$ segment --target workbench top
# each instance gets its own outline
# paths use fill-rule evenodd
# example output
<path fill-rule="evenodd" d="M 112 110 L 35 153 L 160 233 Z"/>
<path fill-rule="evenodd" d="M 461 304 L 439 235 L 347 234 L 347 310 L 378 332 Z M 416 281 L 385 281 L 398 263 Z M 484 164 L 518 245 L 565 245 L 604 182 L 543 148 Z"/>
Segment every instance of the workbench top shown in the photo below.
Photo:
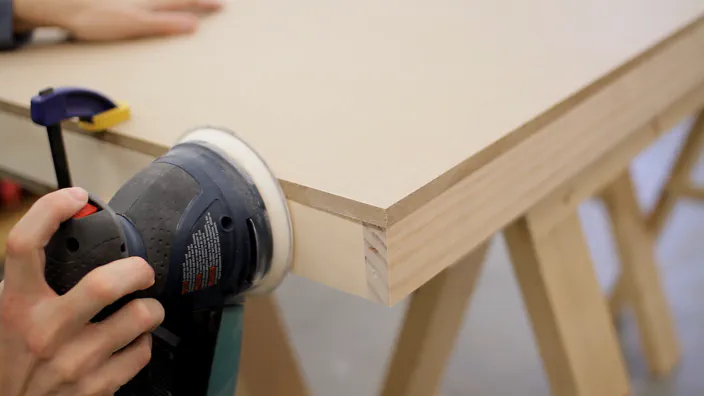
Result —
<path fill-rule="evenodd" d="M 373 227 L 382 237 L 365 237 L 365 243 L 379 239 L 382 249 L 392 249 L 394 236 L 384 232 L 405 220 L 419 225 L 405 224 L 396 244 L 409 243 L 415 228 L 435 224 L 431 213 L 422 214 L 432 220 L 408 219 L 422 208 L 521 143 L 533 144 L 520 158 L 560 156 L 552 146 L 527 141 L 556 117 L 545 116 L 561 106 L 562 115 L 600 89 L 643 61 L 642 54 L 689 25 L 693 27 L 704 13 L 704 0 L 476 1 L 367 0 L 343 1 L 308 0 L 289 2 L 263 0 L 228 2 L 222 12 L 205 17 L 196 35 L 108 44 L 47 43 L 42 40 L 17 52 L 0 54 L 0 111 L 26 117 L 31 97 L 47 86 L 77 85 L 93 89 L 133 106 L 133 120 L 95 137 L 131 151 L 156 156 L 170 147 L 187 129 L 204 124 L 224 126 L 238 133 L 264 156 L 282 182 L 288 197 L 295 205 L 322 211 L 295 217 L 300 224 L 314 224 L 325 215 L 336 214 L 358 227 Z M 504 189 L 487 169 L 465 194 L 481 195 L 486 206 Z M 692 73 L 676 72 L 683 91 L 699 79 Z M 407 254 L 389 252 L 382 260 L 405 262 Z M 700 29 L 689 28 L 690 40 L 702 40 Z M 339 249 L 364 249 L 361 237 L 358 245 L 347 244 Z M 399 298 L 418 285 L 413 281 L 399 293 Z M 438 271 L 438 266 L 419 277 L 426 279 Z M 519 169 L 533 165 L 511 161 Z M 690 50 L 681 56 L 701 58 Z M 378 298 L 385 302 L 397 300 L 386 295 Z M 383 283 L 394 282 L 376 273 Z M 439 226 L 433 233 L 446 232 Z"/>
<path fill-rule="evenodd" d="M 90 87 L 134 106 L 134 121 L 115 128 L 114 133 L 157 147 L 169 148 L 185 130 L 199 124 L 218 124 L 234 130 L 261 152 L 284 182 L 291 198 L 315 206 L 320 205 L 372 223 L 384 222 L 383 212 L 416 191 L 430 198 L 442 190 L 425 191 L 428 184 L 499 141 L 521 126 L 695 19 L 704 9 L 703 0 L 603 0 L 572 2 L 549 0 L 525 2 L 441 0 L 339 1 L 308 0 L 301 2 L 261 1 L 228 3 L 222 13 L 204 18 L 200 32 L 193 36 L 108 45 L 74 45 L 36 47 L 0 57 L 0 101 L 24 109 L 30 98 L 45 86 L 73 84 Z"/>

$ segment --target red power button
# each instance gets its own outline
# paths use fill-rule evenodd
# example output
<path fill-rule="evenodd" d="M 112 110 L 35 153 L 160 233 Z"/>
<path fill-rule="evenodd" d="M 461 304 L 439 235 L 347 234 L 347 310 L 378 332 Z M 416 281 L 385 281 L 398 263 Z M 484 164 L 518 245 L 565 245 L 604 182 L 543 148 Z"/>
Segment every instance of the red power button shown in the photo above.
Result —
<path fill-rule="evenodd" d="M 97 208 L 94 206 L 90 204 L 86 204 L 80 211 L 73 216 L 73 219 L 77 219 L 82 218 L 95 213 L 97 212 Z"/>

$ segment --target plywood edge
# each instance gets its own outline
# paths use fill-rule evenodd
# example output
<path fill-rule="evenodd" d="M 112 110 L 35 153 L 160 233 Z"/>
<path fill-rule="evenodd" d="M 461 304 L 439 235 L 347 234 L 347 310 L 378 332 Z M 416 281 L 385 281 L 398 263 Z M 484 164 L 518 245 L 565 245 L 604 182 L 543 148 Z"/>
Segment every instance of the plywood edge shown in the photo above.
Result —
<path fill-rule="evenodd" d="M 369 286 L 366 268 L 362 224 L 342 217 L 289 201 L 294 233 L 294 256 L 292 273 L 343 292 L 375 302 L 381 302 L 371 290 Z"/>
<path fill-rule="evenodd" d="M 368 283 L 362 223 L 309 207 L 289 200 L 294 233 L 294 257 L 292 273 L 309 279 L 340 291 L 374 301 L 381 300 L 372 294 Z M 65 143 L 74 183 L 88 189 L 106 202 L 126 180 L 153 161 L 154 157 L 140 153 L 79 134 L 65 134 Z M 39 191 L 46 192 L 55 188 L 55 180 L 48 143 L 44 130 L 31 123 L 28 119 L 0 111 L 0 175 L 9 175 Z"/>
<path fill-rule="evenodd" d="M 704 84 L 701 84 L 652 120 L 634 133 L 601 158 L 593 165 L 586 168 L 564 185 L 557 189 L 530 210 L 534 213 L 539 214 L 541 221 L 532 225 L 536 233 L 541 234 L 546 232 L 572 214 L 584 200 L 600 194 L 601 190 L 628 170 L 632 160 L 664 134 L 669 131 L 685 118 L 695 113 L 704 107 Z"/>
<path fill-rule="evenodd" d="M 556 105 L 485 148 L 475 155 L 463 161 L 454 167 L 387 208 L 387 219 L 386 226 L 389 227 L 398 222 L 467 177 L 472 173 L 480 169 L 486 164 L 537 133 L 549 123 L 565 114 L 581 104 L 596 92 L 603 89 L 607 86 L 663 51 L 676 42 L 704 27 L 704 16 L 700 16 L 695 21 L 666 38 L 649 49 Z"/>
<path fill-rule="evenodd" d="M 689 29 L 665 47 L 652 54 L 560 115 L 543 126 L 520 144 L 468 175 L 420 208 L 387 227 L 387 239 L 390 274 L 389 286 L 392 303 L 411 293 L 435 275 L 455 262 L 578 174 L 584 169 L 597 161 L 622 142 L 648 125 L 674 118 L 667 111 L 680 101 L 690 101 L 693 110 L 698 101 L 688 97 L 704 82 L 704 23 L 698 23 L 695 28 Z"/>
<path fill-rule="evenodd" d="M 329 193 L 281 179 L 279 179 L 286 196 L 290 199 L 304 205 L 328 212 L 357 221 L 372 225 L 383 227 L 386 223 L 386 214 L 385 210 L 376 206 L 360 202 L 337 195 Z"/>
<path fill-rule="evenodd" d="M 389 275 L 387 247 L 385 230 L 379 227 L 369 224 L 363 224 L 363 231 L 365 263 L 367 283 L 370 293 L 376 301 L 389 306 L 390 301 L 389 286 Z"/>
<path fill-rule="evenodd" d="M 278 179 L 288 199 L 307 206 L 352 219 L 384 227 L 386 223 L 386 214 L 384 209 L 379 207 L 340 196 L 282 179 Z M 76 134 L 108 143 L 127 150 L 154 157 L 160 156 L 168 151 L 168 147 L 119 133 L 117 130 L 109 130 L 98 132 L 91 132 L 81 129 L 76 122 L 68 121 L 63 123 L 63 127 L 67 134 Z M 21 117 L 31 120 L 29 108 L 13 102 L 4 101 L 0 99 L 0 112 Z"/>
<path fill-rule="evenodd" d="M 115 145 L 122 148 L 142 154 L 157 157 L 167 152 L 169 147 L 163 146 L 130 136 L 120 134 L 114 130 L 109 130 L 97 132 L 86 131 L 78 126 L 77 122 L 67 121 L 62 124 L 64 130 L 69 132 Z M 31 123 L 30 109 L 24 105 L 0 99 L 0 113 L 4 112 L 13 115 L 25 118 Z M 32 98 L 27 98 L 28 103 Z"/>

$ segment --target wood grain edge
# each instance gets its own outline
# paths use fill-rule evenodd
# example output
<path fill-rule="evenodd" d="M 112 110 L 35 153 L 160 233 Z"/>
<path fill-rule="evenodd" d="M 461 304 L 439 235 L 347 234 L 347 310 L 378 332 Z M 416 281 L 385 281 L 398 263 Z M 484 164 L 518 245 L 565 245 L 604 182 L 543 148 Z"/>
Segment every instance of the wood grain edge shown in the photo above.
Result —
<path fill-rule="evenodd" d="M 666 47 L 650 56 L 628 72 L 623 74 L 546 125 L 523 142 L 469 175 L 417 210 L 387 228 L 387 237 L 390 272 L 391 303 L 401 299 L 416 289 L 442 270 L 452 264 L 587 167 L 596 162 L 616 146 L 648 125 L 656 125 L 659 120 L 675 118 L 667 113 L 676 102 L 682 101 L 704 82 L 704 24 L 698 22 L 696 29 L 690 29 Z M 694 103 L 700 99 L 689 99 Z"/>
<path fill-rule="evenodd" d="M 652 47 L 556 105 L 504 136 L 475 155 L 467 159 L 410 194 L 387 209 L 387 222 L 385 226 L 389 227 L 398 222 L 413 212 L 488 163 L 537 133 L 543 128 L 554 120 L 563 116 L 601 90 L 650 59 L 665 50 L 674 43 L 700 29 L 704 26 L 704 16 L 701 16 L 693 22 L 677 31 Z"/>
<path fill-rule="evenodd" d="M 592 166 L 584 169 L 567 183 L 556 190 L 538 204 L 532 208 L 533 213 L 539 214 L 543 221 L 539 224 L 543 227 L 550 228 L 571 214 L 586 199 L 599 194 L 606 185 L 615 180 L 630 166 L 631 160 L 688 116 L 696 112 L 704 106 L 704 83 L 675 103 L 649 123 L 636 131 L 604 156 Z"/>
<path fill-rule="evenodd" d="M 355 221 L 291 201 L 289 201 L 294 233 L 294 259 L 292 273 L 350 294 L 377 301 L 370 293 L 366 272 L 362 224 Z M 152 161 L 154 157 L 79 134 L 68 133 L 64 138 L 74 183 L 87 189 L 107 202 L 124 182 Z M 0 112 L 0 168 L 1 172 L 44 192 L 53 190 L 56 186 L 48 143 L 44 130 L 23 117 Z"/>
<path fill-rule="evenodd" d="M 316 189 L 291 182 L 283 179 L 279 179 L 282 187 L 287 197 L 301 204 L 308 206 L 356 221 L 358 221 L 368 224 L 383 227 L 386 223 L 386 214 L 384 209 L 337 195 L 321 191 Z"/>
<path fill-rule="evenodd" d="M 160 156 L 167 152 L 169 148 L 164 146 L 153 143 L 130 136 L 120 134 L 113 130 L 109 130 L 97 132 L 86 131 L 80 128 L 76 122 L 72 121 L 67 121 L 61 124 L 64 130 L 100 141 L 116 145 L 116 146 L 142 154 L 154 157 Z M 31 120 L 30 112 L 29 108 L 21 104 L 17 103 L 0 100 L 0 112 L 4 112 Z"/>
<path fill-rule="evenodd" d="M 385 209 L 299 184 L 283 179 L 278 179 L 288 199 L 310 207 L 328 212 L 354 220 L 362 221 L 383 227 L 386 223 L 386 216 Z M 62 124 L 65 134 L 75 134 L 107 143 L 138 153 L 154 157 L 159 157 L 168 151 L 169 147 L 164 146 L 126 135 L 122 134 L 115 130 L 109 130 L 98 132 L 92 132 L 81 129 L 76 122 L 68 121 Z M 29 109 L 19 104 L 0 100 L 0 113 L 5 113 L 25 118 L 29 121 L 30 117 Z"/>
<path fill-rule="evenodd" d="M 385 230 L 374 225 L 365 223 L 363 227 L 364 250 L 367 284 L 371 295 L 376 301 L 386 305 L 390 304 L 389 283 L 388 252 Z"/>

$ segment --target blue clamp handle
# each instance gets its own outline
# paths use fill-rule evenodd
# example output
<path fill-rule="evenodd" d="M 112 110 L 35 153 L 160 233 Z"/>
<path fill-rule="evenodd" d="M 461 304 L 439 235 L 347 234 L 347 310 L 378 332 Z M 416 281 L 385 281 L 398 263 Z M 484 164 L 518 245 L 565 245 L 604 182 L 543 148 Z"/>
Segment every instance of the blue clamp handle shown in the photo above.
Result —
<path fill-rule="evenodd" d="M 117 107 L 117 104 L 100 94 L 83 88 L 66 87 L 44 90 L 39 95 L 32 97 L 30 110 L 32 121 L 35 123 L 46 127 L 59 124 L 63 121 L 76 117 L 85 120 L 89 120 L 95 116 Z"/>

